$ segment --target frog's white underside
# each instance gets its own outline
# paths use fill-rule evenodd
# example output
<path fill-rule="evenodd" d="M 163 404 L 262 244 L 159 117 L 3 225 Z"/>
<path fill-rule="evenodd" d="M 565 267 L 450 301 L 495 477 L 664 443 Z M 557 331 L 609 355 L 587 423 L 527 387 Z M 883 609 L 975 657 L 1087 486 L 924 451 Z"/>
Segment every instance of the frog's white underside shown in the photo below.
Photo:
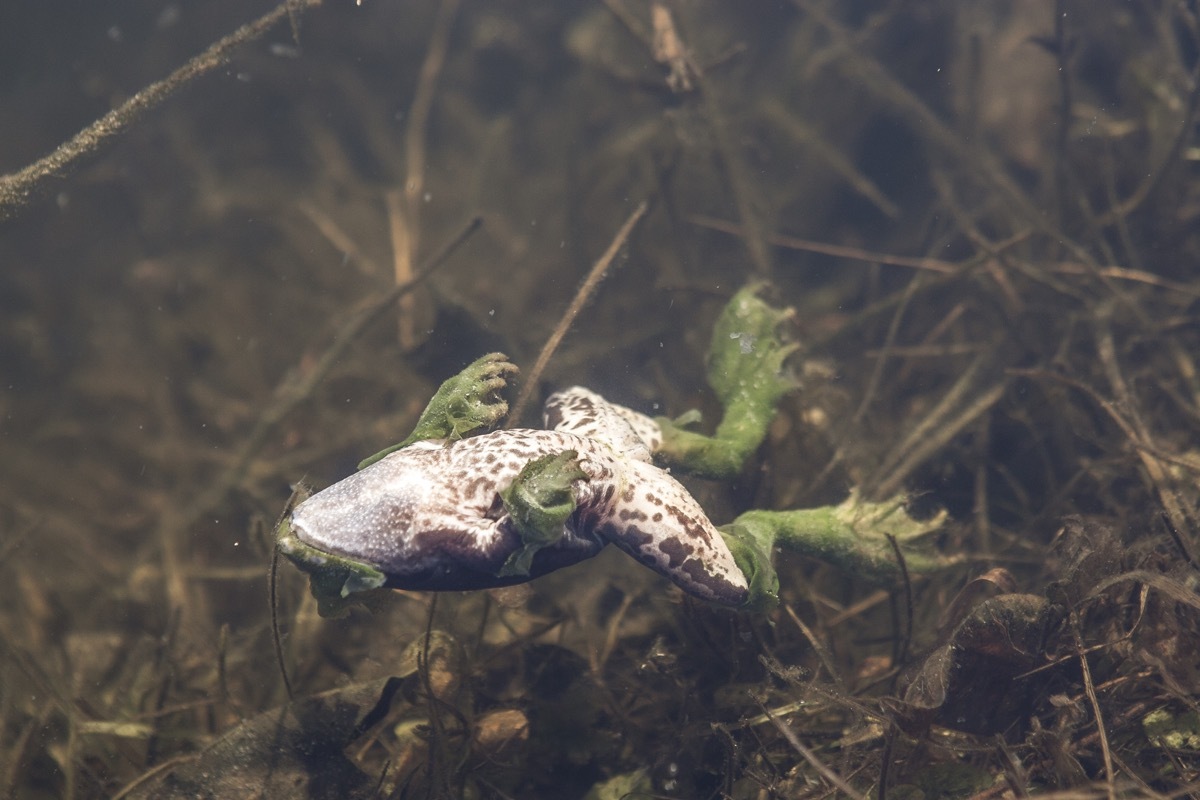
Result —
<path fill-rule="evenodd" d="M 650 454 L 662 441 L 658 426 L 651 418 L 608 402 L 594 392 L 578 387 L 554 394 L 545 404 L 546 423 L 555 430 L 508 429 L 452 442 L 420 442 L 396 452 L 306 500 L 292 514 L 292 528 L 299 539 L 312 547 L 375 566 L 388 575 L 390 587 L 421 589 L 467 589 L 498 585 L 495 575 L 522 543 L 498 496 L 529 461 L 573 449 L 587 478 L 575 483 L 577 509 L 564 528 L 561 539 L 537 552 L 529 575 L 534 576 L 589 558 L 611 542 L 692 594 L 721 604 L 740 605 L 747 593 L 746 581 L 721 537 L 693 497 L 674 478 L 651 463 Z"/>

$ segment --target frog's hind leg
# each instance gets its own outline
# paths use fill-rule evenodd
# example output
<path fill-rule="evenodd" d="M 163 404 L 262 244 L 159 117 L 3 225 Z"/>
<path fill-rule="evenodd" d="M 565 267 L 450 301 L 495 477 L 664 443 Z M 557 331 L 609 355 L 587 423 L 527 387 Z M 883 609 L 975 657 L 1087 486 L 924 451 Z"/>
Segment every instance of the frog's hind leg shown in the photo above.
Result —
<path fill-rule="evenodd" d="M 785 362 L 798 346 L 787 337 L 787 323 L 794 314 L 789 310 L 775 309 L 755 295 L 762 287 L 756 284 L 740 290 L 725 308 L 714 327 L 708 359 L 707 378 L 725 411 L 713 436 L 704 435 L 682 428 L 688 414 L 676 421 L 663 418 L 657 419 L 662 435 L 661 447 L 653 451 L 660 461 L 703 477 L 728 479 L 736 476 L 766 437 L 780 400 L 795 384 L 784 368 Z"/>
<path fill-rule="evenodd" d="M 574 434 L 606 443 L 620 455 L 640 461 L 648 462 L 652 453 L 661 445 L 662 433 L 658 423 L 649 417 L 625 407 L 608 401 L 600 395 L 583 387 L 576 386 L 553 394 L 547 400 L 543 408 L 544 424 L 549 429 Z"/>
<path fill-rule="evenodd" d="M 602 526 L 601 532 L 605 538 L 650 568 L 666 577 L 690 594 L 704 600 L 728 606 L 741 606 L 748 598 L 748 583 L 724 540 L 699 505 L 683 486 L 668 475 L 648 464 L 630 463 L 629 483 L 614 496 L 610 519 Z"/>

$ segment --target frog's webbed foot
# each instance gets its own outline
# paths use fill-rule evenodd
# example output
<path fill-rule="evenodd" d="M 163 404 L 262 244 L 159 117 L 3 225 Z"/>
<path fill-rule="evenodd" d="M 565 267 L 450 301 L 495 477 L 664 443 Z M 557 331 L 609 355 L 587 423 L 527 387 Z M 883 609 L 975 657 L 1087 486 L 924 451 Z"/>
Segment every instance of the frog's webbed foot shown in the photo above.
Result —
<path fill-rule="evenodd" d="M 905 569 L 910 575 L 931 574 L 962 562 L 960 557 L 942 555 L 924 544 L 923 539 L 943 526 L 947 518 L 945 511 L 920 521 L 908 515 L 902 496 L 883 502 L 866 502 L 853 493 L 839 505 L 810 509 L 780 511 L 758 510 L 748 511 L 721 529 L 725 538 L 740 540 L 752 548 L 746 552 L 747 557 L 760 553 L 770 554 L 775 548 L 790 550 L 822 559 L 857 577 L 882 585 L 894 584 L 902 573 L 896 550 L 903 556 Z M 758 559 L 752 559 L 766 575 L 771 565 L 762 566 Z M 743 565 L 743 571 L 751 572 L 755 570 Z"/>
<path fill-rule="evenodd" d="M 795 383 L 784 373 L 784 362 L 799 346 L 787 340 L 782 329 L 794 313 L 789 309 L 775 309 L 757 296 L 763 284 L 752 284 L 739 291 L 727 305 L 715 325 L 708 357 L 707 378 L 725 411 L 714 436 L 710 437 L 682 429 L 695 415 L 686 415 L 677 421 L 661 418 L 657 420 L 663 432 L 663 443 L 655 455 L 672 465 L 706 477 L 725 478 L 736 476 L 763 440 L 781 398 Z"/>
<path fill-rule="evenodd" d="M 458 374 L 444 382 L 421 415 L 414 433 L 422 433 L 420 439 L 442 438 L 459 439 L 476 430 L 493 426 L 508 414 L 508 404 L 497 394 L 507 386 L 507 376 L 515 375 L 519 370 L 503 353 L 490 353 L 478 359 Z M 430 430 L 422 431 L 423 426 Z"/>
<path fill-rule="evenodd" d="M 567 521 L 576 509 L 575 482 L 588 479 L 579 464 L 576 450 L 567 450 L 560 453 L 540 457 L 526 464 L 510 486 L 500 492 L 504 507 L 511 517 L 521 539 L 521 547 L 511 553 L 497 574 L 501 577 L 524 576 L 529 574 L 533 559 L 537 552 L 556 543 L 562 538 Z"/>
<path fill-rule="evenodd" d="M 359 464 L 361 470 L 389 454 L 418 441 L 447 439 L 451 440 L 460 439 L 477 430 L 495 425 L 508 413 L 508 404 L 498 394 L 507 384 L 507 377 L 518 373 L 518 367 L 500 353 L 491 353 L 478 359 L 463 370 L 443 383 L 423 411 L 412 433 L 401 442 L 375 454 Z"/>
<path fill-rule="evenodd" d="M 715 324 L 707 364 L 707 379 L 725 408 L 752 400 L 773 414 L 775 404 L 795 384 L 783 374 L 783 365 L 788 356 L 797 349 L 797 344 L 787 341 L 782 329 L 785 323 L 795 315 L 792 309 L 776 309 L 757 296 L 765 284 L 755 283 L 741 289 L 729 302 Z"/>

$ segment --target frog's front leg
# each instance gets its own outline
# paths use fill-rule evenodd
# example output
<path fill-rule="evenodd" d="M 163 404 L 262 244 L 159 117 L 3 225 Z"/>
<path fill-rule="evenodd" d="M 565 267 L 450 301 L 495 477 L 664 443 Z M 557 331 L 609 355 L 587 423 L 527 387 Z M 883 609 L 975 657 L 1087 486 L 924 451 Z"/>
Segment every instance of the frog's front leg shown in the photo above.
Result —
<path fill-rule="evenodd" d="M 655 453 L 656 458 L 698 475 L 713 478 L 730 478 L 738 475 L 746 461 L 762 443 L 780 400 L 794 385 L 783 373 L 783 363 L 798 346 L 786 341 L 780 329 L 792 311 L 773 308 L 756 295 L 762 285 L 750 285 L 739 291 L 728 304 L 715 325 L 708 357 L 707 377 L 724 410 L 721 422 L 711 437 L 684 430 L 681 421 L 658 418 L 664 441 Z"/>
<path fill-rule="evenodd" d="M 587 476 L 580 467 L 576 450 L 566 450 L 560 453 L 547 455 L 533 460 L 526 464 L 511 484 L 500 492 L 501 499 L 512 520 L 520 539 L 520 546 L 510 554 L 497 574 L 503 578 L 529 575 L 534 556 L 541 550 L 557 543 L 563 538 L 564 530 L 577 505 L 574 488 L 577 481 L 587 480 Z"/>
<path fill-rule="evenodd" d="M 478 359 L 459 373 L 443 382 L 420 416 L 412 433 L 401 442 L 385 449 L 362 461 L 358 466 L 360 470 L 375 463 L 391 453 L 419 441 L 460 439 L 477 430 L 495 425 L 508 413 L 508 405 L 498 394 L 506 385 L 506 377 L 518 373 L 518 368 L 501 353 L 491 353 Z"/>

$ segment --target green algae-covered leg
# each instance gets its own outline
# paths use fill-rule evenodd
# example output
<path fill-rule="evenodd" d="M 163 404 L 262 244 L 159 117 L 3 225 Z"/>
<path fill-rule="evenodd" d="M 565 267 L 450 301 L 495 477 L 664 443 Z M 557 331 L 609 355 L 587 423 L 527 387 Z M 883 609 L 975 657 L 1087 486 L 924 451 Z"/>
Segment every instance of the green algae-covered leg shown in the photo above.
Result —
<path fill-rule="evenodd" d="M 577 451 L 567 450 L 535 459 L 526 464 L 511 485 L 500 492 L 505 508 L 511 516 L 522 541 L 522 546 L 509 556 L 497 574 L 500 577 L 529 576 L 533 558 L 539 550 L 556 543 L 563 537 L 565 524 L 576 509 L 576 498 L 573 490 L 574 482 L 588 478 L 579 465 Z"/>
<path fill-rule="evenodd" d="M 412 433 L 404 440 L 362 461 L 358 466 L 360 470 L 378 461 L 387 455 L 418 441 L 449 439 L 460 439 L 473 431 L 495 425 L 508 413 L 508 404 L 496 394 L 506 386 L 506 377 L 517 372 L 518 368 L 501 353 L 491 353 L 478 359 L 463 370 L 443 383 L 423 411 Z"/>
<path fill-rule="evenodd" d="M 748 584 L 748 593 L 742 609 L 754 612 L 768 612 L 778 605 L 779 580 L 773 562 L 773 539 L 768 531 L 759 526 L 741 526 L 736 522 L 717 528 Z"/>
<path fill-rule="evenodd" d="M 664 418 L 657 419 L 663 434 L 663 443 L 654 455 L 666 463 L 704 477 L 725 478 L 735 477 L 762 442 L 782 396 L 793 387 L 793 382 L 783 375 L 783 363 L 797 346 L 785 341 L 780 330 L 791 311 L 773 308 L 757 296 L 761 283 L 741 289 L 727 305 L 715 325 L 708 360 L 707 377 L 725 412 L 714 435 L 710 437 L 681 429 L 681 423 Z"/>
<path fill-rule="evenodd" d="M 770 555 L 775 548 L 797 552 L 818 558 L 862 579 L 881 585 L 890 585 L 900 578 L 901 571 L 890 536 L 902 552 L 907 571 L 913 575 L 933 573 L 960 562 L 960 558 L 943 556 L 920 546 L 919 539 L 943 526 L 946 518 L 945 511 L 927 520 L 915 520 L 906 513 L 901 497 L 880 503 L 862 502 L 853 494 L 839 505 L 812 509 L 781 511 L 751 510 L 720 529 L 739 561 L 739 566 L 751 581 L 752 594 L 747 606 L 768 607 L 774 604 L 777 586 Z"/>

